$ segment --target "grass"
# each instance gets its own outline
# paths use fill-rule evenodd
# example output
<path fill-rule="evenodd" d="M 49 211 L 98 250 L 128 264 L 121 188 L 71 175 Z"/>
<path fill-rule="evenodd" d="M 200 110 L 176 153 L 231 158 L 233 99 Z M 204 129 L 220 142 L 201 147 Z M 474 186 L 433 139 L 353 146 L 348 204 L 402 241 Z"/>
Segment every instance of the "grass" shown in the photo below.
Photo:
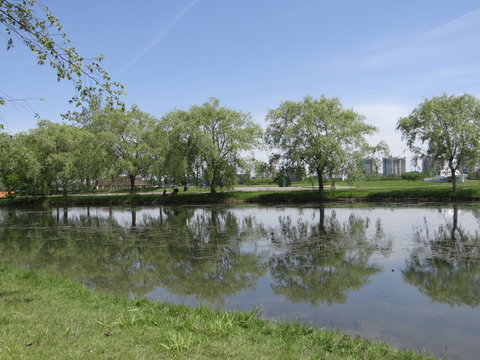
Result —
<path fill-rule="evenodd" d="M 330 201 L 439 201 L 480 200 L 480 181 L 469 181 L 458 184 L 458 193 L 452 194 L 450 183 L 437 183 L 417 182 L 402 180 L 392 180 L 390 181 L 370 181 L 351 184 L 347 183 L 337 183 L 338 188 L 334 189 L 326 187 L 322 198 L 318 193 L 318 189 L 309 189 L 285 191 L 239 191 L 225 191 L 214 194 L 197 191 L 179 192 L 177 196 L 162 196 L 161 193 L 149 194 L 138 193 L 134 195 L 122 194 L 109 195 L 107 194 L 83 195 L 63 197 L 59 196 L 45 197 L 18 197 L 11 199 L 0 199 L 0 206 L 28 206 L 43 205 L 50 206 L 119 205 L 128 205 L 132 204 L 145 205 L 163 204 L 167 205 L 196 204 L 219 204 L 231 202 L 268 203 L 316 203 Z"/>
<path fill-rule="evenodd" d="M 273 323 L 261 319 L 257 310 L 249 313 L 231 312 L 217 312 L 205 307 L 193 308 L 143 300 L 130 300 L 93 292 L 76 283 L 59 279 L 31 271 L 2 266 L 0 272 L 0 359 L 256 359 L 370 359 L 433 359 L 424 355 L 393 349 L 386 345 L 346 336 L 334 331 L 327 331 L 294 323 Z"/>

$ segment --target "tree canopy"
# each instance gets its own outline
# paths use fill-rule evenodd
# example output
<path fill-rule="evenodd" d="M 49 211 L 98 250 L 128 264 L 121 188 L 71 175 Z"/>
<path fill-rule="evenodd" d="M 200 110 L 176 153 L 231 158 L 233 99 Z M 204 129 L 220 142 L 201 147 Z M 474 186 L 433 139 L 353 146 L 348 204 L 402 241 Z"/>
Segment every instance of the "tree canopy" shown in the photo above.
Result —
<path fill-rule="evenodd" d="M 445 94 L 427 99 L 415 108 L 410 115 L 399 119 L 397 126 L 411 151 L 419 155 L 428 155 L 436 161 L 447 165 L 451 175 L 452 183 L 452 191 L 456 192 L 457 186 L 456 175 L 461 169 L 477 162 L 480 157 L 480 101 L 474 96 L 467 94 L 456 96 Z"/>
<path fill-rule="evenodd" d="M 240 157 L 240 152 L 252 149 L 258 144 L 262 132 L 260 126 L 254 123 L 248 113 L 234 110 L 221 106 L 218 99 L 213 98 L 199 106 L 191 106 L 188 112 L 184 111 L 176 111 L 166 115 L 166 118 L 175 119 L 175 125 L 171 135 L 177 136 L 173 143 L 182 144 L 179 148 L 186 149 L 187 162 L 190 169 L 196 168 L 202 172 L 204 178 L 210 186 L 211 193 L 215 193 L 218 185 L 226 186 L 233 185 L 235 181 L 236 170 Z"/>
<path fill-rule="evenodd" d="M 375 132 L 376 128 L 365 123 L 362 115 L 351 109 L 345 109 L 338 98 L 327 98 L 323 95 L 317 99 L 307 96 L 301 102 L 285 101 L 277 108 L 269 111 L 266 118 L 268 124 L 266 138 L 269 145 L 273 148 L 280 150 L 283 158 L 293 164 L 302 163 L 308 166 L 310 172 L 317 175 L 319 184 L 319 193 L 323 192 L 324 179 L 328 176 L 352 173 L 361 166 L 362 155 L 361 150 L 367 145 L 364 136 Z"/>
<path fill-rule="evenodd" d="M 84 128 L 94 133 L 102 135 L 112 160 L 112 170 L 114 174 L 119 175 L 124 174 L 129 178 L 131 194 L 135 192 L 135 181 L 138 176 L 146 176 L 152 165 L 154 154 L 154 131 L 157 120 L 152 116 L 142 111 L 134 105 L 131 110 L 127 111 L 120 109 L 113 109 L 107 108 L 94 117 L 93 121 Z"/>
<path fill-rule="evenodd" d="M 72 81 L 75 89 L 75 94 L 70 101 L 78 107 L 90 101 L 93 97 L 105 95 L 105 100 L 109 105 L 119 104 L 123 106 L 120 98 L 123 93 L 123 87 L 120 83 L 112 81 L 108 73 L 100 64 L 103 59 L 103 55 L 91 58 L 87 58 L 79 54 L 75 47 L 71 45 L 70 41 L 67 37 L 59 20 L 51 13 L 49 9 L 40 2 L 35 0 L 0 0 L 0 23 L 4 27 L 6 42 L 6 50 L 12 49 L 17 42 L 23 43 L 35 56 L 39 65 L 47 64 L 55 71 L 58 81 L 65 79 Z M 0 97 L 0 105 L 15 99 Z"/>

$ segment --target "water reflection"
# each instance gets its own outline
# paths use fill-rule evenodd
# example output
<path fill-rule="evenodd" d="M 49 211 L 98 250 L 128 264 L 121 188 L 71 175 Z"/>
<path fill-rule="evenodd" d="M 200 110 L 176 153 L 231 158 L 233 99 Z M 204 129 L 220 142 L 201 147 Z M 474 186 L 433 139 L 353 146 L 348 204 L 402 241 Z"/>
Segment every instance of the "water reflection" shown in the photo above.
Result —
<path fill-rule="evenodd" d="M 405 281 L 417 287 L 423 293 L 429 296 L 432 300 L 451 305 L 468 305 L 474 308 L 480 304 L 480 239 L 478 231 L 470 232 L 459 225 L 459 212 L 458 207 L 454 206 L 451 215 L 451 221 L 442 224 L 432 231 L 426 218 L 424 226 L 416 229 L 415 236 L 418 246 L 412 253 L 407 261 L 407 265 L 403 273 Z"/>
<path fill-rule="evenodd" d="M 92 288 L 132 296 L 143 296 L 159 285 L 178 295 L 195 295 L 198 300 L 204 300 L 213 304 L 222 305 L 224 297 L 253 286 L 257 278 L 265 273 L 266 267 L 260 255 L 240 251 L 242 241 L 256 231 L 251 220 L 245 219 L 240 223 L 231 211 L 213 209 L 198 211 L 187 208 L 175 209 L 161 208 L 154 212 L 145 212 L 139 220 L 137 208 L 130 209 L 129 216 L 124 210 L 120 216 L 109 209 L 93 216 L 89 208 L 86 212 L 69 214 L 66 208 L 51 212 L 7 213 L 2 216 L 7 225 L 0 228 L 2 239 L 0 246 L 3 261 L 33 268 L 42 269 L 54 274 L 78 280 Z"/>
<path fill-rule="evenodd" d="M 240 222 L 232 212 L 226 210 L 210 209 L 201 212 L 183 211 L 175 216 L 168 216 L 162 227 L 163 236 L 167 239 L 166 248 L 161 251 L 157 251 L 149 261 L 159 274 L 158 285 L 177 295 L 195 295 L 198 300 L 207 301 L 213 304 L 222 305 L 226 296 L 232 295 L 244 289 L 254 287 L 256 279 L 266 273 L 266 268 L 260 255 L 241 251 L 242 241 L 256 231 L 250 218 Z"/>
<path fill-rule="evenodd" d="M 380 271 L 380 267 L 368 263 L 370 257 L 373 252 L 379 250 L 389 252 L 390 244 L 383 242 L 384 235 L 380 219 L 375 224 L 376 229 L 375 234 L 372 238 L 367 238 L 366 231 L 370 225 L 369 219 L 351 214 L 346 223 L 340 223 L 334 211 L 331 216 L 325 216 L 325 209 L 321 207 L 318 211 L 318 220 L 310 221 L 300 218 L 295 224 L 290 217 L 279 218 L 279 227 L 271 229 L 270 234 L 272 242 L 283 251 L 272 256 L 269 261 L 269 269 L 274 281 L 272 285 L 275 294 L 285 295 L 288 300 L 295 303 L 304 301 L 316 306 L 320 301 L 328 304 L 343 303 L 348 299 L 346 294 L 348 290 L 358 289 L 367 283 L 372 275 Z"/>

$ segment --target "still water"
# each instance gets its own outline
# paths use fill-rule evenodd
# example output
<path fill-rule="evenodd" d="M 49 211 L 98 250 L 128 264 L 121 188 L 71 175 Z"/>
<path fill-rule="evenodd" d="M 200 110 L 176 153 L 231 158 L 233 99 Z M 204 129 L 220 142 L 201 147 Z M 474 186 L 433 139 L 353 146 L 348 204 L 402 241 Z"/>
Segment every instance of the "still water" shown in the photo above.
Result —
<path fill-rule="evenodd" d="M 409 205 L 326 207 L 300 206 L 158 207 L 78 207 L 43 210 L 0 209 L 0 262 L 41 270 L 78 281 L 98 291 L 191 305 L 205 304 L 217 309 L 249 311 L 258 306 L 263 317 L 274 320 L 294 320 L 321 327 L 338 329 L 345 333 L 387 342 L 396 347 L 427 351 L 449 359 L 477 359 L 480 353 L 480 204 L 437 205 Z"/>

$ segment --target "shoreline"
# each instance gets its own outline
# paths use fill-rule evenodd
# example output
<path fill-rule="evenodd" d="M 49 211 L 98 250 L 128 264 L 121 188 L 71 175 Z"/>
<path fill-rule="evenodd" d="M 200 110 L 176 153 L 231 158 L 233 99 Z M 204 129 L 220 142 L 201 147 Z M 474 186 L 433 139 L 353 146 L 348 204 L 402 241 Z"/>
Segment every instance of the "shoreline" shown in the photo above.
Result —
<path fill-rule="evenodd" d="M 0 265 L 0 303 L 2 307 L 0 337 L 0 358 L 16 358 L 55 359 L 76 358 L 103 359 L 107 358 L 124 359 L 142 358 L 183 359 L 291 359 L 295 358 L 345 360 L 350 359 L 391 360 L 426 360 L 435 358 L 426 354 L 406 349 L 396 349 L 384 343 L 344 335 L 337 331 L 313 327 L 294 322 L 276 322 L 263 319 L 257 308 L 249 312 L 216 311 L 206 307 L 190 307 L 141 299 L 128 299 L 91 290 L 80 284 L 70 280 L 64 280 L 40 272 Z"/>
<path fill-rule="evenodd" d="M 107 206 L 130 205 L 166 205 L 170 206 L 181 205 L 214 205 L 242 203 L 251 204 L 318 204 L 341 203 L 424 203 L 447 202 L 453 203 L 460 202 L 473 202 L 480 201 L 480 195 L 474 194 L 456 193 L 414 194 L 410 191 L 384 191 L 380 192 L 370 191 L 366 196 L 357 190 L 357 194 L 341 194 L 342 190 L 327 192 L 321 197 L 317 191 L 303 190 L 288 191 L 248 191 L 224 192 L 215 194 L 203 193 L 181 194 L 174 196 L 162 196 L 161 194 L 139 193 L 133 195 L 117 194 L 79 194 L 66 196 L 43 196 L 20 197 L 5 199 L 0 199 L 0 207 L 41 207 L 64 206 Z"/>

